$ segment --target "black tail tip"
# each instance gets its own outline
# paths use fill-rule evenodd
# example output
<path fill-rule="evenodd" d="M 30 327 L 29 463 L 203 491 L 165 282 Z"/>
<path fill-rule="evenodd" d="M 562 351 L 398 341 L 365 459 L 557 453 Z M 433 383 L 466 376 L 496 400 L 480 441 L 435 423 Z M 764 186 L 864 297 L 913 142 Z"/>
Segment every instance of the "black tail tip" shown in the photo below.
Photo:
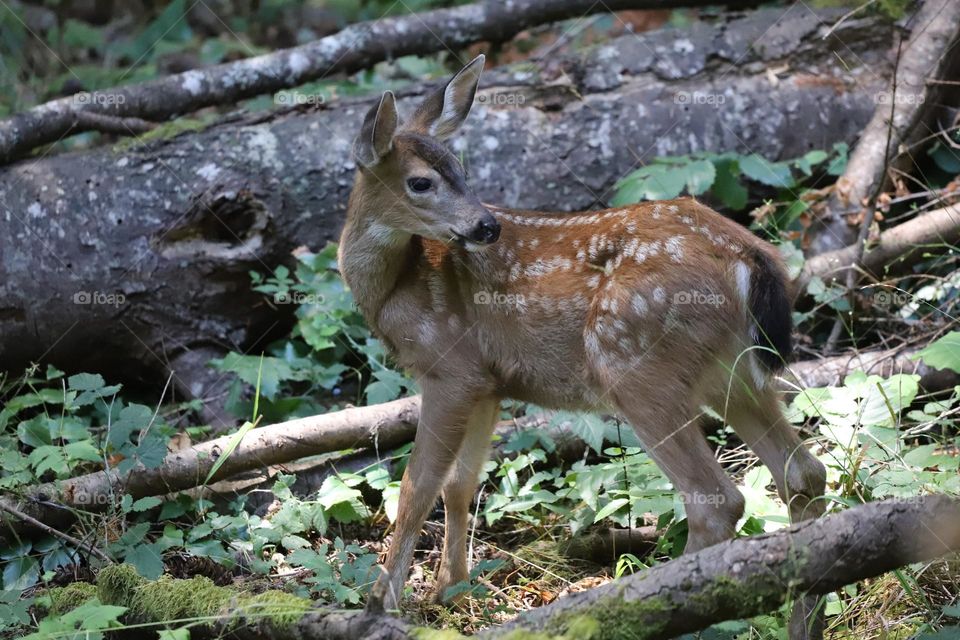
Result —
<path fill-rule="evenodd" d="M 762 348 L 754 352 L 762 365 L 770 372 L 776 372 L 782 369 L 790 357 L 793 349 L 792 334 L 792 307 L 787 288 L 786 275 L 778 263 L 769 255 L 761 249 L 756 249 L 753 256 L 754 268 L 751 277 L 749 302 L 750 312 L 756 328 L 755 345 Z"/>

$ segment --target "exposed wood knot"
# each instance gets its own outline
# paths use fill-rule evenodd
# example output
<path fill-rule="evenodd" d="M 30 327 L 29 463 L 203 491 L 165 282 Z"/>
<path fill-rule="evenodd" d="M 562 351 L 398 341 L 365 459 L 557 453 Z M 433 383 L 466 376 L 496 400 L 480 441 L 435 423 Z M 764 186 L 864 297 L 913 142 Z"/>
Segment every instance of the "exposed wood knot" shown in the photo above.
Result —
<path fill-rule="evenodd" d="M 269 222 L 270 215 L 264 202 L 259 199 L 253 191 L 247 188 L 237 189 L 219 189 L 204 193 L 195 198 L 188 211 L 178 225 L 164 234 L 160 240 L 164 257 L 175 258 L 202 256 L 226 259 L 242 258 L 243 254 L 253 254 L 262 244 L 262 234 Z"/>

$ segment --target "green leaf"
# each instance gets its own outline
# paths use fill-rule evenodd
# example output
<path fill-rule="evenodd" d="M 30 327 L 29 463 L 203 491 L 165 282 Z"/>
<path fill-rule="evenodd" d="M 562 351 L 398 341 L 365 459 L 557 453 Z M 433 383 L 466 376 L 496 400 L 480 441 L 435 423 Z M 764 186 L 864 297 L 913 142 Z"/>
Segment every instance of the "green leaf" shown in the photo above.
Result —
<path fill-rule="evenodd" d="M 686 184 L 687 192 L 691 195 L 700 195 L 707 191 L 714 184 L 716 176 L 716 169 L 712 161 L 706 160 L 696 160 L 687 165 L 686 170 Z"/>
<path fill-rule="evenodd" d="M 21 442 L 26 445 L 35 448 L 52 444 L 52 439 L 51 434 L 54 421 L 44 415 L 37 415 L 29 420 L 21 422 L 17 428 L 18 437 Z"/>
<path fill-rule="evenodd" d="M 106 383 L 102 376 L 98 374 L 82 373 L 68 377 L 68 388 L 72 390 L 83 391 L 97 391 L 105 387 Z"/>
<path fill-rule="evenodd" d="M 101 462 L 102 458 L 99 450 L 95 447 L 91 441 L 87 440 L 75 442 L 67 444 L 63 447 L 64 451 L 71 460 L 79 460 L 94 462 Z"/>
<path fill-rule="evenodd" d="M 158 630 L 158 640 L 190 640 L 191 635 L 188 627 L 181 627 L 183 628 L 174 629 Z"/>
<path fill-rule="evenodd" d="M 6 590 L 17 591 L 22 591 L 36 584 L 39 578 L 39 565 L 36 559 L 28 556 L 21 556 L 10 559 L 3 568 L 3 587 Z"/>
<path fill-rule="evenodd" d="M 147 497 L 141 498 L 132 503 L 129 511 L 136 512 L 142 512 L 153 508 L 161 504 L 162 502 L 161 498 L 153 496 L 149 496 Z"/>
<path fill-rule="evenodd" d="M 594 518 L 594 523 L 599 522 L 615 513 L 617 511 L 628 504 L 629 500 L 625 498 L 618 498 L 612 500 L 597 512 Z"/>
<path fill-rule="evenodd" d="M 377 369 L 373 374 L 375 381 L 368 384 L 365 390 L 367 401 L 371 404 L 378 404 L 390 401 L 396 399 L 401 396 L 403 389 L 407 387 L 409 383 L 406 377 L 402 374 L 396 371 L 388 369 Z"/>
<path fill-rule="evenodd" d="M 239 445 L 245 435 L 255 426 L 253 422 L 245 422 L 231 439 L 227 447 L 216 460 L 214 464 L 211 468 L 206 477 L 203 484 L 206 485 L 215 475 L 236 449 Z"/>
<path fill-rule="evenodd" d="M 739 180 L 740 172 L 738 163 L 734 160 L 725 159 L 715 162 L 716 173 L 712 191 L 726 207 L 735 210 L 741 210 L 746 206 L 748 199 L 748 191 Z"/>
<path fill-rule="evenodd" d="M 842 142 L 834 144 L 833 149 L 837 155 L 832 158 L 828 164 L 827 171 L 830 175 L 839 176 L 843 174 L 846 168 L 848 157 L 848 152 L 849 146 L 845 143 Z"/>
<path fill-rule="evenodd" d="M 150 543 L 148 544 L 140 544 L 132 548 L 124 557 L 124 561 L 132 564 L 140 575 L 147 579 L 154 580 L 160 577 L 163 573 L 162 551 L 156 543 Z"/>
<path fill-rule="evenodd" d="M 795 184 L 788 165 L 784 163 L 772 163 L 757 154 L 752 154 L 742 158 L 739 163 L 741 171 L 750 178 L 765 185 L 781 188 L 788 188 Z"/>
<path fill-rule="evenodd" d="M 949 369 L 960 374 L 960 332 L 953 331 L 933 342 L 912 357 L 916 359 L 922 359 L 926 365 L 937 369 Z"/>
<path fill-rule="evenodd" d="M 263 396 L 272 401 L 276 398 L 279 385 L 282 381 L 294 380 L 298 377 L 287 362 L 279 358 L 273 357 L 247 356 L 236 353 L 229 353 L 223 359 L 210 361 L 212 365 L 221 372 L 231 372 L 235 374 L 244 382 L 256 388 L 259 380 L 259 385 Z"/>

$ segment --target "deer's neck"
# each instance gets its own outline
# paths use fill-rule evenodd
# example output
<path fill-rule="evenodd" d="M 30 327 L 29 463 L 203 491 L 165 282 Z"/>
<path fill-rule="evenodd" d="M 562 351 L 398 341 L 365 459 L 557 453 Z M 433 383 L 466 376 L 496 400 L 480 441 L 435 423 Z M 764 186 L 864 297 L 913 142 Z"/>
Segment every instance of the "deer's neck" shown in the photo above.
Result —
<path fill-rule="evenodd" d="M 338 259 L 341 274 L 351 289 L 358 306 L 368 323 L 376 327 L 380 311 L 395 289 L 409 259 L 411 240 L 410 234 L 390 228 L 377 221 L 375 213 L 365 210 L 364 204 L 355 193 L 351 195 L 346 221 L 340 242 Z"/>

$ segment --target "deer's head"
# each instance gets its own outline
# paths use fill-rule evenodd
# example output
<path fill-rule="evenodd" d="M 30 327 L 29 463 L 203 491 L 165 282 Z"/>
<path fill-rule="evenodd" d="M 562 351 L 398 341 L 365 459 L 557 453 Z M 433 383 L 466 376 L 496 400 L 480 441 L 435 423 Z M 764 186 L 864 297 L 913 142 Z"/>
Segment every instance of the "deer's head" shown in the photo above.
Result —
<path fill-rule="evenodd" d="M 472 251 L 497 241 L 501 227 L 468 186 L 464 168 L 456 156 L 444 143 L 463 123 L 471 109 L 485 58 L 481 54 L 461 70 L 442 88 L 427 97 L 407 122 L 401 124 L 393 92 L 385 92 L 378 104 L 371 108 L 354 143 L 354 154 L 360 174 L 355 190 L 364 209 L 375 213 L 377 221 L 393 230 L 458 244 Z"/>

